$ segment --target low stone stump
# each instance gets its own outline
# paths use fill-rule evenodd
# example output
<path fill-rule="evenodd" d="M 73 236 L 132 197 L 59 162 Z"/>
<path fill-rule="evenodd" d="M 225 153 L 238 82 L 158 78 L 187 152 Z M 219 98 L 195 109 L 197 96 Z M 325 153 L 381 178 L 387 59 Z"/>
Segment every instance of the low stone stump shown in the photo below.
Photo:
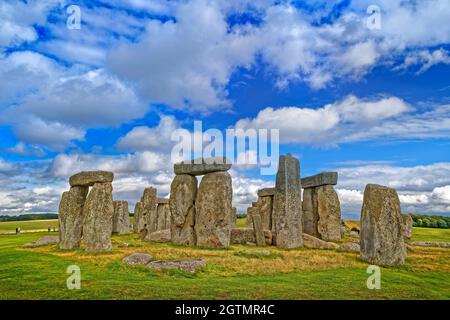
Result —
<path fill-rule="evenodd" d="M 123 263 L 133 265 L 146 265 L 152 261 L 153 259 L 153 257 L 151 255 L 143 253 L 134 253 L 126 257 L 122 260 Z"/>
<path fill-rule="evenodd" d="M 64 249 L 71 250 L 79 247 L 82 235 L 83 223 L 83 209 L 89 189 L 86 187 L 80 187 L 76 186 L 71 188 L 70 191 L 63 193 L 62 198 L 60 202 L 58 220 L 59 218 L 59 245 L 60 249 Z"/>
<path fill-rule="evenodd" d="M 59 241 L 59 240 L 58 236 L 45 236 L 35 241 L 30 243 L 27 243 L 22 247 L 27 248 L 32 248 L 39 247 L 47 245 L 57 244 Z"/>
<path fill-rule="evenodd" d="M 321 249 L 336 249 L 340 246 L 332 242 L 327 242 L 325 241 L 312 236 L 304 233 L 302 236 L 303 240 L 303 243 L 304 247 L 308 248 Z"/>
<path fill-rule="evenodd" d="M 404 240 L 404 234 L 403 219 L 401 215 L 400 202 L 396 191 L 390 188 L 378 185 L 369 184 L 365 187 L 361 216 L 360 229 L 361 227 L 360 238 L 361 258 L 370 263 L 378 265 L 392 265 L 403 264 L 406 257 L 406 250 Z"/>
<path fill-rule="evenodd" d="M 201 259 L 197 259 L 193 260 L 172 260 L 156 261 L 148 263 L 147 266 L 148 267 L 152 269 L 160 270 L 165 269 L 178 269 L 182 271 L 187 272 L 194 273 L 197 269 L 206 267 L 206 261 L 205 261 Z"/>
<path fill-rule="evenodd" d="M 416 246 L 431 247 L 450 248 L 450 242 L 443 242 L 425 241 L 414 241 L 410 243 L 412 244 L 410 245 Z"/>
<path fill-rule="evenodd" d="M 348 252 L 360 252 L 360 247 L 359 243 L 350 242 L 342 244 L 339 248 L 339 251 Z"/>
<path fill-rule="evenodd" d="M 167 230 L 160 230 L 150 233 L 146 235 L 145 240 L 155 242 L 170 242 L 171 240 L 171 233 L 170 229 L 165 229 Z"/>
<path fill-rule="evenodd" d="M 252 244 L 256 244 L 256 240 L 255 235 L 253 228 L 233 228 L 231 231 L 231 241 L 230 239 L 231 244 L 237 244 L 246 245 L 251 243 Z M 266 245 L 272 245 L 272 232 L 269 230 L 264 230 L 264 236 Z"/>
<path fill-rule="evenodd" d="M 202 178 L 195 201 L 195 227 L 196 243 L 199 246 L 214 247 L 225 247 L 230 245 L 231 230 L 233 226 L 232 207 L 232 188 L 231 177 L 228 172 L 216 172 L 207 174 Z"/>
<path fill-rule="evenodd" d="M 113 223 L 114 207 L 112 193 L 112 187 L 111 183 L 95 183 L 88 195 L 83 208 L 83 242 L 85 250 L 89 252 L 95 252 L 108 251 L 112 249 L 111 238 Z"/>
<path fill-rule="evenodd" d="M 121 235 L 130 233 L 129 232 L 130 226 L 130 221 L 128 207 L 128 202 L 126 201 L 114 201 L 113 203 L 114 207 L 113 224 L 113 233 Z"/>
<path fill-rule="evenodd" d="M 182 175 L 176 175 L 171 184 L 169 204 L 171 215 L 171 241 L 176 244 L 183 245 L 196 245 L 196 240 L 194 228 L 195 211 L 195 207 L 194 205 L 197 193 L 197 177 L 186 174 Z"/>

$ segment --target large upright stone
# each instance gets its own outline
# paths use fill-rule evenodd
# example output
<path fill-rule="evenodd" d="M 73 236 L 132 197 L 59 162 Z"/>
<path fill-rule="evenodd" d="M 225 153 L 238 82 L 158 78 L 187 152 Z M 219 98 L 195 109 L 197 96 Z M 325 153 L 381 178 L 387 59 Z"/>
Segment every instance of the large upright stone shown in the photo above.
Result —
<path fill-rule="evenodd" d="M 338 173 L 336 172 L 323 172 L 312 176 L 301 178 L 301 186 L 306 189 L 307 188 L 317 187 L 327 185 L 336 185 L 337 183 L 338 177 Z"/>
<path fill-rule="evenodd" d="M 71 187 L 70 191 L 63 193 L 59 208 L 59 216 L 58 214 L 59 222 L 59 247 L 62 249 L 73 249 L 79 247 L 82 235 L 82 228 L 83 220 L 82 218 L 83 208 L 88 192 L 88 187 Z"/>
<path fill-rule="evenodd" d="M 89 252 L 98 252 L 112 250 L 111 238 L 113 223 L 114 207 L 112 193 L 112 185 L 109 183 L 95 183 L 88 195 L 83 210 L 83 242 L 85 250 Z"/>
<path fill-rule="evenodd" d="M 302 230 L 302 205 L 301 201 L 300 168 L 299 160 L 289 155 L 286 156 L 282 155 L 279 159 L 279 164 L 276 181 L 273 212 L 275 223 L 275 241 L 277 246 L 283 248 L 295 248 L 303 245 Z"/>
<path fill-rule="evenodd" d="M 404 234 L 405 239 L 411 239 L 412 235 L 413 225 L 414 222 L 412 216 L 408 214 L 404 215 L 402 215 L 403 220 Z"/>
<path fill-rule="evenodd" d="M 169 203 L 168 199 L 166 199 L 158 198 L 157 215 L 157 220 L 156 229 L 157 231 L 161 230 L 170 229 L 170 223 L 167 223 L 167 221 L 170 221 L 170 210 Z"/>
<path fill-rule="evenodd" d="M 147 234 L 156 231 L 157 223 L 157 189 L 152 187 L 147 187 L 144 191 L 142 198 L 142 218 L 144 222 L 144 227 L 147 231 Z"/>
<path fill-rule="evenodd" d="M 70 186 L 81 186 L 88 187 L 92 186 L 96 183 L 112 183 L 114 176 L 112 172 L 104 171 L 88 171 L 86 172 L 81 172 L 74 175 L 69 178 Z"/>
<path fill-rule="evenodd" d="M 265 246 L 266 243 L 264 233 L 263 225 L 261 217 L 259 214 L 253 214 L 252 221 L 253 219 L 253 228 L 255 236 L 256 244 L 258 246 Z"/>
<path fill-rule="evenodd" d="M 133 228 L 136 233 L 138 233 L 145 228 L 145 223 L 142 217 L 142 201 L 141 203 L 140 201 L 135 204 L 134 213 L 134 221 Z"/>
<path fill-rule="evenodd" d="M 129 233 L 129 227 L 130 223 L 128 206 L 128 202 L 126 201 L 114 201 L 113 203 L 114 207 L 113 226 L 113 233 L 116 233 L 120 235 L 127 234 Z"/>
<path fill-rule="evenodd" d="M 174 171 L 176 175 L 188 174 L 191 175 L 204 175 L 210 173 L 222 171 L 228 171 L 231 167 L 231 163 L 228 159 L 221 157 L 215 158 L 204 158 L 196 159 L 189 161 L 185 161 L 180 163 L 174 164 Z"/>
<path fill-rule="evenodd" d="M 362 259 L 372 264 L 389 265 L 403 264 L 406 256 L 406 248 L 404 243 L 403 224 L 403 220 L 401 213 L 400 202 L 396 191 L 390 188 L 378 185 L 369 184 L 365 187 L 361 217 L 360 247 Z"/>
<path fill-rule="evenodd" d="M 258 198 L 257 207 L 257 211 L 258 213 L 261 217 L 262 226 L 264 230 L 272 230 L 272 223 L 273 201 L 273 196 L 261 196 Z"/>
<path fill-rule="evenodd" d="M 195 211 L 195 207 L 194 205 L 197 193 L 197 179 L 193 176 L 184 174 L 182 175 L 176 175 L 171 184 L 169 203 L 171 215 L 171 241 L 176 244 L 185 245 L 195 245 L 196 241 L 194 227 Z"/>
<path fill-rule="evenodd" d="M 206 174 L 203 178 L 200 184 L 195 203 L 195 229 L 198 246 L 215 247 L 224 247 L 230 244 L 231 229 L 233 228 L 232 205 L 232 183 L 230 174 L 226 172 L 215 172 Z"/>
<path fill-rule="evenodd" d="M 318 224 L 319 216 L 317 212 L 317 196 L 315 192 L 315 188 L 308 188 L 303 190 L 303 194 L 302 209 L 303 213 L 302 220 L 303 233 L 311 235 L 318 238 L 320 237 L 317 226 Z"/>
<path fill-rule="evenodd" d="M 317 214 L 318 218 L 317 225 L 317 230 L 319 234 L 321 239 L 327 241 L 339 241 L 341 238 L 341 217 L 340 202 L 337 193 L 332 185 L 324 185 L 315 188 L 317 199 Z"/>

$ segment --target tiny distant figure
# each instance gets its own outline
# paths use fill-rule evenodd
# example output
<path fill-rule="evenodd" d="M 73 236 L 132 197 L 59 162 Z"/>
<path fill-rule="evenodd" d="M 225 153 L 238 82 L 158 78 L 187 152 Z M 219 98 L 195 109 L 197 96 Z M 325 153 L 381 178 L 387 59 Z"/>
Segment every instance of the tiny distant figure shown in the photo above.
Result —
<path fill-rule="evenodd" d="M 48 233 L 52 232 L 51 231 L 51 227 L 48 227 Z"/>
<path fill-rule="evenodd" d="M 16 230 L 16 235 L 19 235 L 21 230 L 20 227 L 17 227 Z"/>

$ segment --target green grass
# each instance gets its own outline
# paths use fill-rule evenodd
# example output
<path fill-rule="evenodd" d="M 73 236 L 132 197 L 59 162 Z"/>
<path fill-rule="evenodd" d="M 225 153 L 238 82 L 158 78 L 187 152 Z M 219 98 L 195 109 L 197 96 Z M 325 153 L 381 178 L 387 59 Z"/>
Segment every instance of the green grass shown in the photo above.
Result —
<path fill-rule="evenodd" d="M 450 229 L 427 228 L 422 228 L 414 227 L 413 230 L 413 236 L 411 240 L 414 241 L 433 241 L 446 242 L 450 242 Z"/>
<path fill-rule="evenodd" d="M 241 253 L 256 248 L 248 246 L 233 246 L 227 249 L 192 248 L 158 243 L 149 243 L 138 240 L 134 234 L 113 237 L 113 252 L 101 254 L 87 254 L 81 250 L 61 251 L 54 245 L 31 249 L 22 248 L 23 244 L 37 239 L 48 233 L 42 232 L 17 235 L 0 235 L 0 299 L 450 299 L 450 267 L 450 248 L 416 248 L 415 253 L 410 253 L 405 266 L 382 268 L 382 290 L 369 290 L 366 286 L 368 264 L 360 260 L 357 253 L 344 253 L 333 250 L 317 250 L 309 249 L 283 250 L 273 247 L 263 248 L 272 252 L 268 257 Z M 122 258 L 133 252 L 146 252 L 158 259 L 204 258 L 208 263 L 208 267 L 193 274 L 181 272 L 154 271 L 142 266 L 129 266 L 121 263 Z M 66 285 L 66 268 L 74 263 L 81 268 L 81 290 L 67 290 Z M 433 234 L 423 235 L 428 240 L 435 241 Z"/>
<path fill-rule="evenodd" d="M 20 227 L 22 232 L 33 231 L 46 231 L 48 227 L 54 228 L 58 228 L 58 219 L 53 219 L 51 220 L 40 220 L 22 221 L 0 222 L 0 234 L 7 233 L 15 233 L 15 228 Z"/>

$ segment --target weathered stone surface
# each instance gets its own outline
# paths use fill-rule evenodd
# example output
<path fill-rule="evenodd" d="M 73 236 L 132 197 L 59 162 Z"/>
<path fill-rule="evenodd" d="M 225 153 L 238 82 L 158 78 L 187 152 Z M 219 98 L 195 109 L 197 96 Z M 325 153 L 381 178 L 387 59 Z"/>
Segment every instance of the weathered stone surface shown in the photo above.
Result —
<path fill-rule="evenodd" d="M 442 242 L 424 241 L 414 241 L 410 243 L 412 244 L 410 245 L 417 246 L 432 247 L 436 247 L 449 248 L 450 246 L 450 242 Z"/>
<path fill-rule="evenodd" d="M 144 222 L 144 225 L 148 232 L 149 233 L 153 233 L 151 232 L 157 231 L 157 192 L 156 188 L 149 187 L 144 190 L 142 198 L 142 218 Z"/>
<path fill-rule="evenodd" d="M 323 249 L 335 249 L 339 247 L 340 246 L 336 244 L 331 242 L 327 242 L 310 235 L 304 233 L 302 236 L 303 240 L 303 243 L 304 247 L 308 248 Z"/>
<path fill-rule="evenodd" d="M 271 196 L 263 196 L 258 198 L 257 209 L 257 211 L 261 217 L 263 229 L 266 230 L 272 230 L 272 223 L 273 201 L 273 197 Z"/>
<path fill-rule="evenodd" d="M 147 234 L 145 240 L 149 241 L 158 242 L 170 242 L 171 240 L 171 234 L 170 229 L 165 229 L 167 230 L 160 230 Z"/>
<path fill-rule="evenodd" d="M 272 197 L 275 195 L 275 188 L 265 188 L 258 190 L 257 194 L 258 196 L 259 197 L 273 196 Z"/>
<path fill-rule="evenodd" d="M 71 187 L 70 191 L 63 193 L 59 208 L 59 237 L 60 241 L 59 246 L 62 249 L 72 249 L 79 248 L 82 235 L 83 223 L 83 217 L 82 219 L 84 205 L 88 192 L 88 187 Z"/>
<path fill-rule="evenodd" d="M 107 251 L 112 249 L 111 238 L 113 223 L 113 219 L 114 209 L 112 193 L 112 185 L 109 183 L 95 183 L 87 197 L 83 210 L 83 242 L 85 250 L 89 252 L 94 252 Z"/>
<path fill-rule="evenodd" d="M 176 175 L 186 174 L 193 175 L 204 175 L 210 173 L 216 172 L 227 171 L 231 168 L 231 163 L 228 159 L 220 157 L 213 158 L 209 158 L 197 159 L 189 161 L 185 161 L 180 163 L 174 164 L 174 171 Z"/>
<path fill-rule="evenodd" d="M 256 245 L 259 246 L 265 246 L 265 239 L 263 229 L 261 216 L 258 214 L 253 214 L 252 221 L 253 219 L 253 228 L 255 236 Z"/>
<path fill-rule="evenodd" d="M 197 179 L 193 176 L 185 174 L 187 175 L 176 175 L 171 184 L 170 198 L 169 201 L 171 216 L 171 241 L 176 244 L 183 245 L 196 245 L 196 240 L 194 228 L 195 211 L 195 207 L 194 205 L 197 193 Z"/>
<path fill-rule="evenodd" d="M 318 217 L 317 226 L 317 230 L 320 236 L 320 238 L 326 241 L 339 241 L 341 238 L 341 217 L 340 202 L 337 194 L 333 186 L 329 185 L 325 185 L 316 188 L 317 198 L 317 211 Z"/>
<path fill-rule="evenodd" d="M 138 264 L 141 265 L 146 265 L 151 262 L 153 258 L 151 255 L 143 253 L 134 253 L 126 257 L 122 260 L 122 262 L 127 264 L 134 265 Z"/>
<path fill-rule="evenodd" d="M 237 210 L 234 206 L 232 209 L 232 226 L 233 228 L 236 227 L 237 217 Z"/>
<path fill-rule="evenodd" d="M 130 219 L 129 217 L 128 202 L 126 201 L 114 201 L 113 203 L 114 207 L 113 224 L 113 233 L 116 233 L 121 235 L 130 233 L 129 232 Z"/>
<path fill-rule="evenodd" d="M 142 217 L 142 202 L 138 202 L 135 204 L 134 213 L 134 223 L 133 228 L 136 233 L 139 233 L 141 230 L 145 228 L 145 222 Z"/>
<path fill-rule="evenodd" d="M 157 207 L 157 221 L 156 230 L 163 230 L 170 229 L 170 207 L 168 203 L 159 203 Z"/>
<path fill-rule="evenodd" d="M 354 230 L 351 230 L 349 235 L 352 237 L 357 238 L 359 238 L 359 232 Z"/>
<path fill-rule="evenodd" d="M 360 240 L 361 255 L 362 259 L 376 265 L 390 265 L 403 264 L 406 256 L 403 231 L 403 220 L 401 215 L 400 202 L 396 191 L 390 188 L 378 185 L 369 184 L 365 187 L 361 216 L 360 229 L 361 227 Z"/>
<path fill-rule="evenodd" d="M 92 186 L 96 183 L 112 183 L 114 176 L 112 172 L 104 171 L 89 171 L 85 172 L 81 172 L 74 175 L 69 178 L 69 182 L 70 186 L 77 186 L 88 187 Z"/>
<path fill-rule="evenodd" d="M 247 210 L 247 217 L 246 226 L 249 228 L 253 228 L 253 224 L 252 217 L 253 214 L 257 213 L 257 208 L 253 207 L 248 207 Z"/>
<path fill-rule="evenodd" d="M 407 239 L 411 239 L 412 235 L 413 225 L 414 222 L 412 217 L 410 217 L 412 216 L 408 214 L 406 215 L 402 215 L 404 232 L 404 237 Z"/>
<path fill-rule="evenodd" d="M 285 156 L 281 155 L 279 161 L 279 165 L 276 180 L 273 215 L 275 220 L 275 236 L 276 246 L 283 248 L 295 248 L 303 245 L 302 230 L 302 211 L 300 177 L 300 167 L 299 160 L 289 155 Z"/>
<path fill-rule="evenodd" d="M 45 236 L 33 242 L 25 244 L 23 247 L 28 248 L 33 248 L 47 245 L 56 244 L 60 241 L 59 240 L 58 236 Z"/>
<path fill-rule="evenodd" d="M 232 183 L 230 174 L 227 172 L 215 172 L 206 174 L 203 178 L 200 184 L 195 203 L 195 230 L 198 246 L 215 247 L 224 247 L 230 244 L 231 229 L 233 228 L 232 205 Z"/>
<path fill-rule="evenodd" d="M 244 245 L 250 243 L 256 243 L 255 234 L 253 228 L 233 228 L 231 231 L 231 238 L 230 242 L 233 244 L 240 244 Z M 272 234 L 270 230 L 264 230 L 264 236 L 266 244 L 267 245 L 272 245 Z"/>
<path fill-rule="evenodd" d="M 324 172 L 312 176 L 301 178 L 301 186 L 306 189 L 307 188 L 317 187 L 325 185 L 336 185 L 337 183 L 338 177 L 338 173 L 336 172 Z"/>
<path fill-rule="evenodd" d="M 206 267 L 206 263 L 207 262 L 202 259 L 197 259 L 193 260 L 173 260 L 157 261 L 151 262 L 146 266 L 152 269 L 160 270 L 163 269 L 178 269 L 185 272 L 189 272 L 194 273 L 197 269 Z"/>
<path fill-rule="evenodd" d="M 348 242 L 343 244 L 339 247 L 340 252 L 341 251 L 346 252 L 360 252 L 360 245 L 357 243 L 352 242 Z"/>
<path fill-rule="evenodd" d="M 169 199 L 167 198 L 162 198 L 158 197 L 157 199 L 157 203 L 160 204 L 169 204 Z"/>
<path fill-rule="evenodd" d="M 302 221 L 303 233 L 311 235 L 315 237 L 320 237 L 317 227 L 319 217 L 317 213 L 317 197 L 315 193 L 315 188 L 305 188 L 303 192 L 302 211 L 303 209 Z"/>

